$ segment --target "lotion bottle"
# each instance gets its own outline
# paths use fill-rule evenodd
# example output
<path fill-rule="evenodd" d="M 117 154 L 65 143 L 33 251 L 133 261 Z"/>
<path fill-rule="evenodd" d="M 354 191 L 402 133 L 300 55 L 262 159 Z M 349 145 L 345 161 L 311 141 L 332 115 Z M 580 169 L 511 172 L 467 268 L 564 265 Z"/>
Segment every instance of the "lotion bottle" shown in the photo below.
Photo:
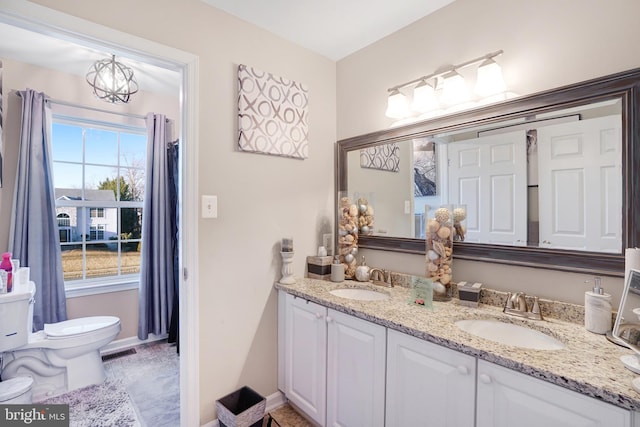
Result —
<path fill-rule="evenodd" d="M 594 277 L 594 286 L 592 290 L 585 293 L 585 328 L 589 331 L 598 334 L 605 334 L 611 330 L 612 324 L 612 310 L 611 295 L 604 292 L 604 290 L 601 286 L 601 277 Z"/>

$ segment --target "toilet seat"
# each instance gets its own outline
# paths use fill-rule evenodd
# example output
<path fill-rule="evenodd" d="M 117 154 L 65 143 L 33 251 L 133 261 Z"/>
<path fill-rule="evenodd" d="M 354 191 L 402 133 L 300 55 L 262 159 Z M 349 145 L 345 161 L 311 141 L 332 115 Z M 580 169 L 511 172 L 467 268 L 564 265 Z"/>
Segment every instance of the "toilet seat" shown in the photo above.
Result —
<path fill-rule="evenodd" d="M 44 325 L 44 333 L 47 339 L 61 339 L 80 336 L 92 333 L 101 329 L 112 327 L 120 322 L 119 317 L 110 316 L 93 316 L 91 317 L 77 318 L 56 323 Z"/>
<path fill-rule="evenodd" d="M 0 403 L 5 402 L 9 400 L 17 397 L 23 394 L 28 392 L 31 388 L 33 384 L 33 379 L 30 377 L 18 377 L 0 382 Z"/>

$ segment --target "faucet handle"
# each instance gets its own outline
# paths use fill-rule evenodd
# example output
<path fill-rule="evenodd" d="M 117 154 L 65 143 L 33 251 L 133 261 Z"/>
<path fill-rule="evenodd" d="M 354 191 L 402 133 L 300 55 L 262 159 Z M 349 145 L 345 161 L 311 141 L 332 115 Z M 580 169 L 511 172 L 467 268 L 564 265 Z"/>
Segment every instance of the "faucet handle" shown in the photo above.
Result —
<path fill-rule="evenodd" d="M 503 311 L 509 309 L 513 309 L 513 302 L 511 298 L 512 298 L 512 294 L 511 292 L 507 292 L 507 294 L 505 304 L 503 310 Z"/>
<path fill-rule="evenodd" d="M 392 286 L 391 271 L 389 270 L 384 269 L 383 272 L 385 279 L 385 281 L 388 286 Z"/>

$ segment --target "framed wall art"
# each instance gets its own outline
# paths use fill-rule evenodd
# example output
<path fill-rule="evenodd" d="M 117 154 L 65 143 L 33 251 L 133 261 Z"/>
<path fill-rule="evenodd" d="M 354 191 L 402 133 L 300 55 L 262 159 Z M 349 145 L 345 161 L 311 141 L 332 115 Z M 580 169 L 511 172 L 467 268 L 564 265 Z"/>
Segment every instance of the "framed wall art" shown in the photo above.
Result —
<path fill-rule="evenodd" d="M 239 65 L 238 70 L 238 150 L 243 151 L 295 158 L 304 159 L 308 157 L 308 90 L 304 84 L 268 73 L 245 65 Z"/>

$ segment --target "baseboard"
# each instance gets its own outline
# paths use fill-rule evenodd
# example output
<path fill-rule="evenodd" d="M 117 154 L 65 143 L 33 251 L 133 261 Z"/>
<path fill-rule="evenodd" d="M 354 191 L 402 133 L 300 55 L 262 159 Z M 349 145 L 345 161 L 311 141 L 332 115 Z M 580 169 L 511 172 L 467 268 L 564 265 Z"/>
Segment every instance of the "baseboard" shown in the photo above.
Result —
<path fill-rule="evenodd" d="M 282 392 L 278 391 L 266 397 L 266 401 L 265 414 L 283 405 L 287 402 L 286 398 Z M 219 421 L 216 419 L 212 421 L 205 424 L 201 425 L 201 427 L 219 427 Z"/>
<path fill-rule="evenodd" d="M 106 346 L 101 349 L 101 355 L 107 355 L 126 350 L 133 347 L 143 344 L 166 339 L 168 334 L 160 335 L 149 334 L 149 338 L 145 340 L 141 340 L 137 337 L 131 337 L 113 341 Z"/>

